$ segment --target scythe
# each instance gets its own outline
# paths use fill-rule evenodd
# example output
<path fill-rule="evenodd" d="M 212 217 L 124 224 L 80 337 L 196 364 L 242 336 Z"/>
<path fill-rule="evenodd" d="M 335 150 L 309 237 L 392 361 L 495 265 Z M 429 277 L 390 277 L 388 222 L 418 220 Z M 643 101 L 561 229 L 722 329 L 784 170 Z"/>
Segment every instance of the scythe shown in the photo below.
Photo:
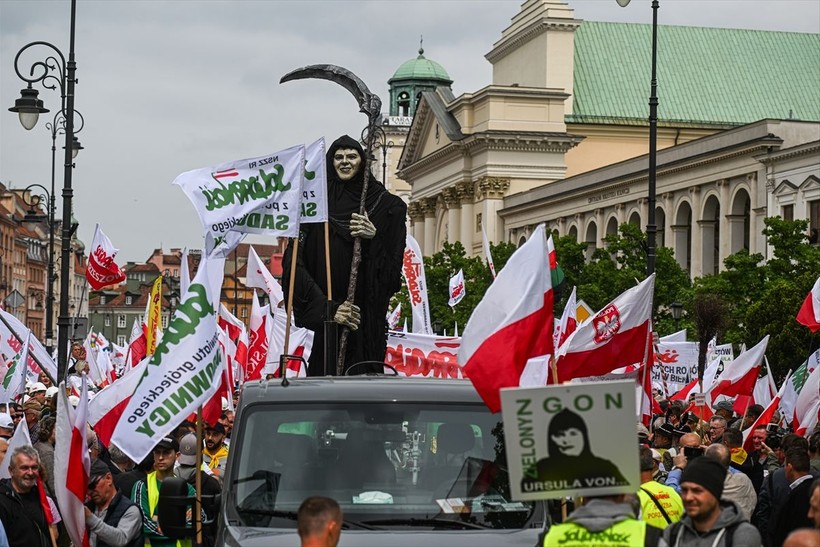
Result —
<path fill-rule="evenodd" d="M 349 91 L 357 101 L 360 111 L 368 117 L 368 124 L 366 130 L 366 151 L 362 192 L 359 205 L 359 214 L 366 214 L 365 202 L 371 171 L 374 144 L 376 136 L 376 128 L 381 109 L 382 102 L 378 96 L 372 93 L 363 81 L 352 72 L 340 66 L 328 64 L 311 65 L 292 71 L 281 78 L 280 83 L 302 79 L 323 79 L 335 82 Z M 355 237 L 347 295 L 346 301 L 353 303 L 357 284 L 359 266 L 361 262 L 361 237 Z M 337 366 L 337 376 L 344 373 L 346 347 L 349 329 L 344 326 L 339 342 Z"/>

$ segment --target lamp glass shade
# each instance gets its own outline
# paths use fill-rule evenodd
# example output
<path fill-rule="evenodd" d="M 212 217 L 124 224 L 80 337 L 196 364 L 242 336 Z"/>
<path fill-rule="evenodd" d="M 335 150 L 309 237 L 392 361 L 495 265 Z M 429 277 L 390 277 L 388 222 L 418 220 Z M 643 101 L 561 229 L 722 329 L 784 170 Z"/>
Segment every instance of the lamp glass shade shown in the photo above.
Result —
<path fill-rule="evenodd" d="M 38 122 L 39 116 L 39 112 L 36 111 L 32 112 L 22 111 L 21 109 L 18 113 L 19 120 L 21 124 L 26 130 L 30 130 L 34 128 Z"/>
<path fill-rule="evenodd" d="M 671 310 L 672 318 L 677 321 L 677 320 L 681 319 L 683 311 L 683 304 L 677 303 L 677 302 L 670 305 Z"/>

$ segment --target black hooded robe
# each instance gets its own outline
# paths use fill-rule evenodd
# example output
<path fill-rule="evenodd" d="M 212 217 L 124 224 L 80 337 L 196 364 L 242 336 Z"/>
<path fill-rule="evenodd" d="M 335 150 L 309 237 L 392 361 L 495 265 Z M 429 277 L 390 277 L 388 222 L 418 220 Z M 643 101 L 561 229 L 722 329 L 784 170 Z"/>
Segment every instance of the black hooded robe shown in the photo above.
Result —
<path fill-rule="evenodd" d="M 377 227 L 374 239 L 361 239 L 362 254 L 354 302 L 361 310 L 361 322 L 358 330 L 348 333 L 345 369 L 360 361 L 384 361 L 387 329 L 386 316 L 390 299 L 401 287 L 401 268 L 406 239 L 406 204 L 398 197 L 388 192 L 381 183 L 371 176 L 368 185 L 366 208 L 369 219 Z M 326 153 L 327 166 L 330 255 L 333 304 L 330 318 L 347 297 L 353 251 L 353 239 L 349 226 L 352 213 L 358 213 L 364 173 L 367 167 L 364 150 L 357 141 L 346 135 L 336 140 Z M 303 224 L 300 228 L 300 242 L 297 258 L 293 307 L 296 325 L 315 331 L 308 370 L 309 376 L 336 375 L 336 358 L 331 359 L 326 372 L 324 368 L 324 322 L 326 318 L 327 291 L 323 224 Z M 350 148 L 358 150 L 362 158 L 361 168 L 354 178 L 346 183 L 339 180 L 333 166 L 333 156 L 339 148 Z M 293 245 L 289 244 L 283 256 L 283 288 L 286 299 L 290 291 L 291 258 Z M 382 367 L 376 365 L 362 366 L 353 372 L 382 372 Z"/>

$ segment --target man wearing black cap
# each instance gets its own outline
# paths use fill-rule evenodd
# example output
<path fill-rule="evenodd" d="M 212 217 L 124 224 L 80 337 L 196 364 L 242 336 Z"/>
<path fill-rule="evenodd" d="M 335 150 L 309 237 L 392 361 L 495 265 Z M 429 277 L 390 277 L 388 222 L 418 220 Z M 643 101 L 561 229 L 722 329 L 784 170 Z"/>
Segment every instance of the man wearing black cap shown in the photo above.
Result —
<path fill-rule="evenodd" d="M 98 458 L 91 465 L 89 476 L 88 493 L 90 499 L 85 508 L 85 519 L 90 535 L 90 547 L 137 547 L 145 544 L 142 527 L 142 518 L 139 508 L 126 496 L 119 492 L 114 484 L 112 475 L 107 465 Z"/>
<path fill-rule="evenodd" d="M 174 469 L 179 449 L 178 441 L 172 437 L 164 437 L 154 448 L 153 452 L 154 458 L 154 470 L 148 473 L 145 479 L 137 482 L 134 487 L 133 498 L 139 505 L 143 515 L 143 530 L 146 538 L 152 547 L 177 547 L 177 541 L 164 536 L 158 524 L 158 519 L 156 512 L 159 496 L 160 485 L 163 480 L 174 475 Z M 195 496 L 195 490 L 189 485 L 188 496 Z"/>
<path fill-rule="evenodd" d="M 225 435 L 225 429 L 222 423 L 217 422 L 214 426 L 206 425 L 205 432 L 205 447 L 203 451 L 203 460 L 213 472 L 217 476 L 221 478 L 223 476 L 228 454 L 228 446 L 224 443 Z"/>
<path fill-rule="evenodd" d="M 726 471 L 717 460 L 706 457 L 698 457 L 687 463 L 681 477 L 681 495 L 686 515 L 680 521 L 666 528 L 663 537 L 669 545 L 693 547 L 724 547 L 730 544 L 748 547 L 761 547 L 761 538 L 757 529 L 746 521 L 735 503 L 730 501 L 721 502 Z"/>

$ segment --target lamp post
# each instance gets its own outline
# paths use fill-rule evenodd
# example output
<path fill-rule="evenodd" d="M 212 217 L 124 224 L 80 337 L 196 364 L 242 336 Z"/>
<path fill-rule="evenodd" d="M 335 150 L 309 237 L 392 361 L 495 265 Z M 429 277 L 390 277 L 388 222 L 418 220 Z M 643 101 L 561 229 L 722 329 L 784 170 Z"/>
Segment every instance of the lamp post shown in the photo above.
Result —
<path fill-rule="evenodd" d="M 672 317 L 674 321 L 675 327 L 675 331 L 679 331 L 679 321 L 682 317 L 684 305 L 678 302 L 673 302 L 670 306 Z"/>
<path fill-rule="evenodd" d="M 386 161 L 388 150 L 396 144 L 392 140 L 388 140 L 387 136 L 384 130 L 381 126 L 376 126 L 375 129 L 376 137 L 374 145 L 380 149 L 382 153 L 382 184 L 387 186 L 387 175 L 386 171 L 387 167 L 387 161 Z"/>
<path fill-rule="evenodd" d="M 54 300 L 53 283 L 55 276 L 54 236 L 55 220 L 54 181 L 54 174 L 52 168 L 52 188 L 50 193 L 40 184 L 31 184 L 24 189 L 22 199 L 29 208 L 23 219 L 28 222 L 40 222 L 45 219 L 37 210 L 44 199 L 48 213 L 45 218 L 49 231 L 46 300 L 46 321 L 45 326 L 46 348 L 50 355 L 53 349 L 53 304 Z M 31 189 L 39 189 L 43 194 L 32 195 Z"/>
<path fill-rule="evenodd" d="M 659 7 L 659 0 L 652 0 L 653 19 L 652 26 L 651 75 L 649 105 L 649 125 L 648 190 L 648 219 L 646 228 L 647 234 L 647 275 L 651 275 L 655 270 L 656 214 L 656 185 L 657 163 L 657 110 L 658 106 L 656 69 L 657 63 L 657 15 Z M 621 7 L 627 6 L 631 0 L 616 0 Z"/>
<path fill-rule="evenodd" d="M 31 42 L 20 49 L 15 58 L 15 71 L 19 78 L 28 84 L 21 92 L 21 96 L 9 110 L 18 113 L 22 125 L 28 130 L 32 129 L 36 124 L 40 114 L 48 111 L 38 97 L 38 91 L 31 86 L 40 82 L 44 88 L 54 90 L 59 86 L 61 97 L 61 112 L 65 119 L 64 128 L 65 132 L 64 181 L 62 192 L 62 207 L 60 285 L 60 295 L 58 325 L 58 371 L 56 379 L 58 383 L 65 379 L 68 354 L 68 336 L 71 319 L 69 315 L 68 305 L 71 275 L 71 238 L 75 228 L 71 221 L 73 189 L 72 184 L 74 129 L 74 95 L 76 64 L 74 56 L 76 0 L 71 0 L 69 50 L 68 61 L 58 48 L 48 42 L 40 41 Z M 23 53 L 33 47 L 40 47 L 51 50 L 44 59 L 33 63 L 28 70 L 20 72 L 20 58 Z"/>

